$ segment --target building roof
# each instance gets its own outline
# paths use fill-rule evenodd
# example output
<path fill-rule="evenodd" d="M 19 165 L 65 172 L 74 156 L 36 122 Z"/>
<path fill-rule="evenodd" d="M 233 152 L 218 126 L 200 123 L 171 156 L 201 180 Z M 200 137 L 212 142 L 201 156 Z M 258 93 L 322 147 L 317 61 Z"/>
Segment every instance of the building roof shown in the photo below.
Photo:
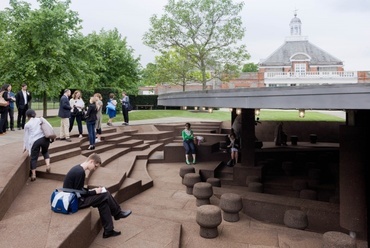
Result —
<path fill-rule="evenodd" d="M 169 106 L 195 106 L 225 108 L 249 108 L 253 109 L 257 108 L 270 109 L 318 109 L 329 110 L 370 109 L 370 84 L 362 84 L 310 86 L 280 87 L 248 88 L 243 88 L 224 90 L 210 90 L 181 92 L 158 95 L 158 105 Z"/>
<path fill-rule="evenodd" d="M 301 36 L 301 29 L 302 23 L 295 12 L 294 17 L 289 24 L 290 28 L 290 36 L 286 38 L 285 43 L 281 46 L 266 59 L 259 64 L 260 67 L 291 66 L 293 61 L 308 61 L 310 65 L 325 66 L 343 66 L 343 62 L 337 58 L 309 42 L 307 36 Z"/>
<path fill-rule="evenodd" d="M 287 41 L 266 59 L 260 63 L 260 67 L 271 66 L 291 66 L 294 56 L 298 56 L 297 60 L 304 60 L 305 55 L 309 61 L 311 65 L 316 65 L 320 66 L 329 65 L 337 65 L 342 66 L 343 62 L 330 54 L 314 45 L 306 40 L 301 41 Z"/>

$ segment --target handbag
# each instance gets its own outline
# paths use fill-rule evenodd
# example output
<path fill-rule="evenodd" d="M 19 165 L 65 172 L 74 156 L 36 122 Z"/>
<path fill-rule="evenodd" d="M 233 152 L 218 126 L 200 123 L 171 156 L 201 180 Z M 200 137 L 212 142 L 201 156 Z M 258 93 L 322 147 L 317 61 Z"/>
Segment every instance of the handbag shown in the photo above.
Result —
<path fill-rule="evenodd" d="M 115 111 L 116 110 L 116 106 L 110 102 L 108 102 L 106 107 L 107 109 Z"/>
<path fill-rule="evenodd" d="M 84 191 L 64 188 L 60 188 L 54 190 L 51 195 L 51 210 L 57 213 L 70 214 L 74 213 L 78 211 L 79 201 L 78 199 L 81 197 L 81 194 L 85 193 Z"/>
<path fill-rule="evenodd" d="M 0 106 L 5 107 L 9 105 L 9 102 L 5 100 L 3 96 L 4 92 L 5 91 L 1 92 L 0 93 L 1 93 L 0 96 Z"/>
<path fill-rule="evenodd" d="M 128 102 L 127 105 L 127 109 L 129 113 L 133 108 L 132 105 Z"/>
<path fill-rule="evenodd" d="M 40 117 L 40 125 L 45 137 L 50 139 L 52 140 L 56 139 L 56 134 L 53 128 L 49 122 L 45 119 L 42 117 Z"/>

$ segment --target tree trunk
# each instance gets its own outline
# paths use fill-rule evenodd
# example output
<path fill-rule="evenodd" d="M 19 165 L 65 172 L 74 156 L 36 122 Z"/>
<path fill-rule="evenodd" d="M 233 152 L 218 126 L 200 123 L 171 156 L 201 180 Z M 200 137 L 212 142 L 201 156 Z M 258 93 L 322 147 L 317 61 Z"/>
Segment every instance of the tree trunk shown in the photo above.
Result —
<path fill-rule="evenodd" d="M 206 85 L 207 81 L 206 74 L 206 67 L 204 61 L 205 60 L 201 60 L 201 65 L 202 81 L 202 89 L 205 90 L 206 90 Z"/>
<path fill-rule="evenodd" d="M 43 117 L 46 118 L 47 116 L 47 95 L 45 90 L 42 95 L 43 95 L 42 100 L 43 98 Z"/>

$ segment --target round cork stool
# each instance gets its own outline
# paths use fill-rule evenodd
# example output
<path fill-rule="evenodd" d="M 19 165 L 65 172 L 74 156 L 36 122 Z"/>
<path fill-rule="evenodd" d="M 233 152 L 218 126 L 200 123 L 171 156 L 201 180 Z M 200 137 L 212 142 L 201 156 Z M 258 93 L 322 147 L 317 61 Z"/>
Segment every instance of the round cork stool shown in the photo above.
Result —
<path fill-rule="evenodd" d="M 246 184 L 248 187 L 249 183 L 253 182 L 257 182 L 259 183 L 261 182 L 260 177 L 256 176 L 247 176 L 246 180 Z"/>
<path fill-rule="evenodd" d="M 352 238 L 348 235 L 344 233 L 332 231 L 330 231 L 323 234 L 323 248 L 355 248 L 356 246 L 356 240 Z"/>
<path fill-rule="evenodd" d="M 263 184 L 258 182 L 250 182 L 248 185 L 248 192 L 264 193 L 263 192 Z"/>
<path fill-rule="evenodd" d="M 204 205 L 197 208 L 196 221 L 199 224 L 200 228 L 200 236 L 204 238 L 209 238 L 207 239 L 216 238 L 218 235 L 218 230 L 217 228 L 220 224 L 222 222 L 221 211 L 219 207 L 212 205 Z"/>
<path fill-rule="evenodd" d="M 182 166 L 180 169 L 179 174 L 182 179 L 182 184 L 183 182 L 183 181 L 185 174 L 191 173 L 195 173 L 195 168 L 192 166 L 186 165 L 188 166 Z"/>
<path fill-rule="evenodd" d="M 191 195 L 192 193 L 193 195 L 193 188 L 196 183 L 201 182 L 201 179 L 199 174 L 195 173 L 188 173 L 184 175 L 183 183 L 186 187 L 186 193 Z"/>
<path fill-rule="evenodd" d="M 211 184 L 206 182 L 199 182 L 195 184 L 193 188 L 193 194 L 196 198 L 196 206 L 200 206 L 210 204 L 210 198 L 213 194 L 213 189 Z"/>
<path fill-rule="evenodd" d="M 219 204 L 221 209 L 223 210 L 223 219 L 226 221 L 231 222 L 235 222 L 239 221 L 239 211 L 242 210 L 243 206 L 241 197 L 239 195 L 232 193 L 225 193 L 221 195 L 220 202 Z"/>
<path fill-rule="evenodd" d="M 284 224 L 289 227 L 292 228 L 303 230 L 307 228 L 308 224 L 308 220 L 307 215 L 306 213 L 300 210 L 287 210 L 284 215 Z"/>
<path fill-rule="evenodd" d="M 210 183 L 213 187 L 221 187 L 221 180 L 218 178 L 208 178 L 206 182 Z"/>

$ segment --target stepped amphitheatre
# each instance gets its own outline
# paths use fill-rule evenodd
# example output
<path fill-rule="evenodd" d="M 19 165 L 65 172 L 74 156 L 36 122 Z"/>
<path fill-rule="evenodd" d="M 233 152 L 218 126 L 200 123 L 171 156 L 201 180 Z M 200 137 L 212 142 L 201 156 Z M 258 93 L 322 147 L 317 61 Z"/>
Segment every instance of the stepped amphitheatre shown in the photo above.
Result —
<path fill-rule="evenodd" d="M 62 186 L 62 181 L 69 168 L 83 161 L 92 151 L 87 150 L 88 144 L 87 137 L 80 139 L 73 137 L 71 143 L 56 141 L 50 147 L 52 166 L 52 173 L 46 175 L 43 161 L 39 161 L 36 181 L 31 183 L 28 177 L 28 159 L 26 154 L 22 154 L 21 140 L 1 147 L 2 166 L 0 219 L 0 247 L 256 247 L 323 247 L 323 233 L 330 231 L 348 233 L 341 215 L 342 194 L 340 185 L 342 180 L 340 172 L 343 155 L 342 135 L 339 127 L 344 123 L 313 126 L 308 123 L 298 129 L 296 123 L 286 123 L 286 133 L 299 135 L 298 145 L 294 146 L 289 143 L 287 147 L 275 147 L 271 135 L 275 123 L 264 123 L 254 128 L 255 135 L 263 142 L 263 147 L 253 149 L 254 166 L 245 165 L 248 154 L 241 152 L 241 162 L 232 168 L 224 166 L 230 155 L 222 149 L 230 128 L 230 122 L 202 121 L 193 121 L 192 126 L 196 134 L 204 136 L 206 141 L 198 146 L 198 159 L 194 168 L 204 182 L 208 178 L 215 177 L 220 179 L 222 187 L 213 187 L 213 195 L 210 200 L 212 205 L 219 205 L 221 195 L 225 193 L 235 193 L 243 198 L 243 206 L 239 221 L 234 223 L 223 221 L 218 228 L 219 234 L 216 239 L 205 239 L 199 236 L 199 226 L 196 222 L 197 205 L 195 197 L 186 193 L 186 188 L 181 182 L 179 171 L 184 165 L 184 152 L 179 135 L 185 121 L 177 122 L 167 123 L 145 124 L 125 126 L 105 127 L 103 131 L 102 142 L 98 143 L 94 151 L 101 155 L 104 162 L 102 166 L 92 174 L 87 175 L 87 183 L 90 187 L 105 186 L 114 196 L 124 209 L 130 209 L 134 212 L 129 218 L 114 222 L 116 230 L 123 232 L 121 236 L 103 240 L 101 226 L 97 209 L 91 208 L 81 210 L 71 215 L 55 214 L 50 209 L 50 195 L 53 190 Z M 284 213 L 292 208 L 307 213 L 308 225 L 304 231 L 284 225 Z M 252 192 L 247 185 L 246 179 L 248 175 L 259 176 L 263 184 L 263 192 Z M 367 247 L 367 232 L 353 230 L 357 234 L 356 243 L 357 247 Z M 315 199 L 300 196 L 302 189 L 297 187 L 303 179 L 306 189 L 316 191 Z M 311 143 L 308 135 L 311 131 L 316 132 L 318 139 L 317 143 Z M 355 215 L 361 210 L 352 205 Z M 303 129 L 311 129 L 306 133 L 296 133 Z M 331 130 L 329 134 L 323 130 Z"/>

